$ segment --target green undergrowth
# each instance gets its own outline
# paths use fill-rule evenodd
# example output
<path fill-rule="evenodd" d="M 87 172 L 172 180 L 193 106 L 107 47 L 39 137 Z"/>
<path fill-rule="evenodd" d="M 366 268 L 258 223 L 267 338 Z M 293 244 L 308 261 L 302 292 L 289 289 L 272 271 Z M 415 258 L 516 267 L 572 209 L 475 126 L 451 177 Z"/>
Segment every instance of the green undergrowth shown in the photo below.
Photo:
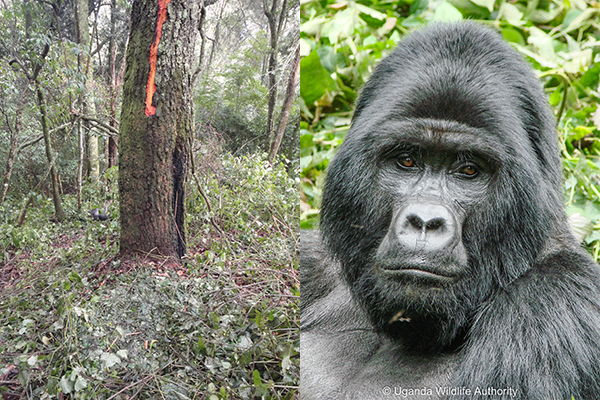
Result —
<path fill-rule="evenodd" d="M 0 206 L 0 365 L 0 397 L 8 399 L 292 399 L 296 396 L 299 374 L 297 246 L 297 179 L 291 178 L 282 163 L 270 168 L 259 155 L 242 158 L 221 155 L 217 167 L 197 172 L 198 180 L 212 207 L 209 213 L 194 179 L 190 179 L 188 195 L 188 253 L 181 268 L 174 271 L 142 257 L 133 265 L 123 265 L 118 257 L 118 200 L 113 197 L 117 186 L 94 192 L 98 205 L 87 200 L 86 207 L 102 207 L 111 199 L 109 222 L 92 221 L 84 212 L 77 212 L 75 199 L 65 195 L 63 206 L 69 218 L 60 225 L 48 221 L 54 211 L 50 200 L 36 198 L 22 226 L 14 227 L 25 203 L 21 201 L 8 201 Z"/>

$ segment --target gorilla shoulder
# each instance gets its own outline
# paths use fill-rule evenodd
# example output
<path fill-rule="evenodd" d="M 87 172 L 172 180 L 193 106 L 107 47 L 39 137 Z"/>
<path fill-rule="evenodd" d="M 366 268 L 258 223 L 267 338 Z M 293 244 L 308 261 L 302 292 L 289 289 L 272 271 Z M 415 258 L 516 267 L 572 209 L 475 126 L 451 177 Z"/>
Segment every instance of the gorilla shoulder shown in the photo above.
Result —
<path fill-rule="evenodd" d="M 300 285 L 302 293 L 301 298 L 301 308 L 304 308 L 312 304 L 317 300 L 328 295 L 335 287 L 341 283 L 339 276 L 339 266 L 330 261 L 330 258 L 322 243 L 319 231 L 301 231 L 300 236 Z"/>

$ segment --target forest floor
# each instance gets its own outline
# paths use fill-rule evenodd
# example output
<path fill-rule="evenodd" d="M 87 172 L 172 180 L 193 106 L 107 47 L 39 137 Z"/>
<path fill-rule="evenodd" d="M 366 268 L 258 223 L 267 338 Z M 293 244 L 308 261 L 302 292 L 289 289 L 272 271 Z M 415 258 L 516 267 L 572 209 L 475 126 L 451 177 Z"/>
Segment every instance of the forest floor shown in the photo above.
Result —
<path fill-rule="evenodd" d="M 41 200 L 29 210 L 25 224 L 18 228 L 6 221 L 0 225 L 0 369 L 0 399 L 30 399 L 294 399 L 299 381 L 299 284 L 297 272 L 297 231 L 292 223 L 298 216 L 294 192 L 277 204 L 263 191 L 264 205 L 250 199 L 256 210 L 241 200 L 218 219 L 224 238 L 198 213 L 188 217 L 189 247 L 181 267 L 173 268 L 155 259 L 141 257 L 132 262 L 121 262 L 118 256 L 118 217 L 100 223 L 71 211 L 69 219 L 61 224 L 47 223 L 53 206 L 49 200 Z M 66 210 L 73 206 L 73 199 L 66 201 Z M 289 220 L 283 215 L 289 205 Z M 193 200 L 187 209 L 193 211 L 195 206 Z"/>

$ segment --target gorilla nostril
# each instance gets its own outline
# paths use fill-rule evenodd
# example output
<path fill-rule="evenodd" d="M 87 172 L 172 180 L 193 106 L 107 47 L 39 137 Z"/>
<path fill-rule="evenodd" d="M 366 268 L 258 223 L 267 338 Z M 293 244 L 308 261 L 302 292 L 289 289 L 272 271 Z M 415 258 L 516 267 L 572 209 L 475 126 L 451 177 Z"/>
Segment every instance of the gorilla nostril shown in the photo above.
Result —
<path fill-rule="evenodd" d="M 444 226 L 445 224 L 445 219 L 441 218 L 435 218 L 430 220 L 425 224 L 426 231 L 427 230 L 437 230 Z"/>
<path fill-rule="evenodd" d="M 439 229 L 445 225 L 446 221 L 443 217 L 436 217 L 426 221 L 418 215 L 414 214 L 411 214 L 406 217 L 406 219 L 410 225 L 418 230 L 430 231 L 434 231 Z"/>
<path fill-rule="evenodd" d="M 416 228 L 420 231 L 425 225 L 424 221 L 417 215 L 413 214 L 409 214 L 406 218 L 412 227 Z"/>

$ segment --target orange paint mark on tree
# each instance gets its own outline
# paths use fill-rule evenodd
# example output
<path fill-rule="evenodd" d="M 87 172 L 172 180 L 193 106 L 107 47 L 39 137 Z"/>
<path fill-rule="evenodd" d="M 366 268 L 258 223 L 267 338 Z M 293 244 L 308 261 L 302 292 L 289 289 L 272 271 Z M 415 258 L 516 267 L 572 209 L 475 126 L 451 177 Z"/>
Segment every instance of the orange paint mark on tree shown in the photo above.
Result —
<path fill-rule="evenodd" d="M 162 28 L 167 16 L 167 4 L 172 0 L 159 0 L 159 5 L 158 18 L 155 39 L 150 48 L 150 70 L 147 84 L 146 93 L 147 94 L 145 112 L 146 116 L 155 115 L 156 107 L 152 106 L 152 100 L 153 96 L 156 91 L 155 78 L 156 71 L 157 53 L 158 46 L 162 32 Z"/>

